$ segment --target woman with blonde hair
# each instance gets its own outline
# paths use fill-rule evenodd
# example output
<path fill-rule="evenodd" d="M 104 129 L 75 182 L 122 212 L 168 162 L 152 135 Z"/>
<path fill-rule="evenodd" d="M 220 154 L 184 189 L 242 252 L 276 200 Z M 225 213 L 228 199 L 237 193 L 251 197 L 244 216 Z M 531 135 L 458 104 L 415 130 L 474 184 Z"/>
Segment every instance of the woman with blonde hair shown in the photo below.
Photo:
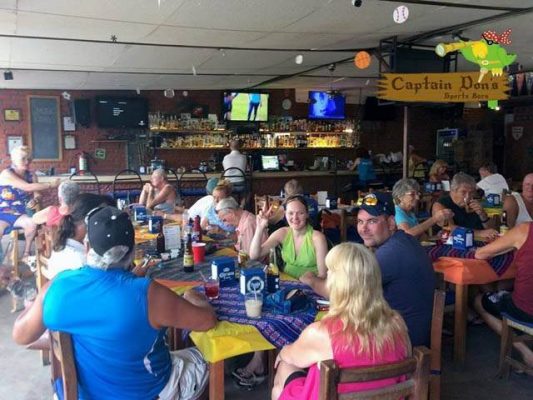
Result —
<path fill-rule="evenodd" d="M 39 201 L 40 191 L 58 187 L 60 183 L 59 178 L 50 183 L 34 183 L 35 179 L 34 175 L 29 169 L 31 161 L 31 152 L 28 146 L 20 146 L 13 149 L 11 153 L 11 166 L 3 170 L 0 174 L 0 239 L 5 233 L 9 233 L 14 228 L 23 228 L 25 237 L 25 246 L 22 260 L 26 259 L 29 256 L 31 245 L 36 233 L 36 225 L 26 213 L 27 208 L 32 209 L 36 207 Z"/>
<path fill-rule="evenodd" d="M 333 248 L 326 257 L 326 265 L 328 269 L 327 287 L 329 291 L 330 305 L 329 311 L 323 319 L 308 326 L 294 343 L 286 346 L 281 350 L 276 360 L 277 371 L 271 399 L 317 399 L 319 391 L 320 372 L 317 366 L 320 361 L 333 359 L 340 368 L 374 365 L 399 361 L 409 357 L 411 347 L 405 323 L 399 314 L 390 308 L 383 296 L 381 273 L 376 259 L 372 253 L 362 245 L 351 243 L 343 243 Z M 399 382 L 395 377 L 372 382 L 339 384 L 338 393 L 346 393 L 379 388 Z"/>
<path fill-rule="evenodd" d="M 432 164 L 429 173 L 429 181 L 435 183 L 439 183 L 443 181 L 450 180 L 450 178 L 447 171 L 449 167 L 446 161 L 439 159 Z"/>

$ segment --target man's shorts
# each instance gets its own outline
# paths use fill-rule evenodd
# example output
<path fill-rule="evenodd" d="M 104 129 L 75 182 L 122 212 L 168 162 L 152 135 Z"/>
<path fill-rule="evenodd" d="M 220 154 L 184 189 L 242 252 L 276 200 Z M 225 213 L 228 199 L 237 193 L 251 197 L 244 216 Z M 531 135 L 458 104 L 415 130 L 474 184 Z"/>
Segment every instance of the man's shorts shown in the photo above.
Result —
<path fill-rule="evenodd" d="M 488 292 L 483 295 L 482 300 L 482 305 L 485 310 L 492 315 L 500 319 L 502 313 L 506 313 L 514 319 L 529 323 L 533 323 L 533 317 L 527 313 L 516 307 L 512 300 L 511 293 L 504 291 L 500 291 L 498 292 Z"/>
<path fill-rule="evenodd" d="M 172 400 L 176 399 L 185 400 L 192 400 L 196 399 L 202 394 L 208 383 L 209 377 L 208 365 L 197 348 L 194 347 L 171 352 L 172 370 L 168 383 L 159 394 L 159 400 Z"/>

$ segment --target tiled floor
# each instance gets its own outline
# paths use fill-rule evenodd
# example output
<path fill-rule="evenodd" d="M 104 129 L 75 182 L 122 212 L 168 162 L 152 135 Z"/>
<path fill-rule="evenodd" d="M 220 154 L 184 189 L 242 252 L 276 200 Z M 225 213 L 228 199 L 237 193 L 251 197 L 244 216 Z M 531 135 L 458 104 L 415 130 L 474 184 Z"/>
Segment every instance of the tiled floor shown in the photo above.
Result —
<path fill-rule="evenodd" d="M 466 399 L 529 400 L 533 399 L 533 378 L 523 375 L 512 374 L 509 381 L 495 379 L 499 346 L 499 338 L 489 330 L 485 325 L 469 327 L 468 334 L 467 361 L 464 369 L 455 368 L 451 363 L 452 355 L 452 349 L 451 342 L 445 341 L 443 352 L 442 400 Z M 51 391 L 49 381 L 49 367 L 41 367 L 38 352 L 27 350 L 15 344 L 11 338 L 11 329 L 15 316 L 9 312 L 11 305 L 10 295 L 1 291 L 0 296 L 0 400 L 30 400 L 51 399 Z M 254 392 L 244 391 L 237 388 L 228 376 L 226 390 L 226 398 L 231 400 L 270 399 L 266 382 Z"/>

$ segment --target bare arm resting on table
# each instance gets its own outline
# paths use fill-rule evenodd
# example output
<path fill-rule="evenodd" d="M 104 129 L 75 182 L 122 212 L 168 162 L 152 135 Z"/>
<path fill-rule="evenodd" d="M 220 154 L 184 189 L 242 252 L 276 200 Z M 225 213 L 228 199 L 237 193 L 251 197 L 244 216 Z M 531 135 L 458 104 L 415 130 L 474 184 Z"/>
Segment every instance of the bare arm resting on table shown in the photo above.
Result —
<path fill-rule="evenodd" d="M 515 249 L 520 249 L 527 239 L 528 233 L 530 228 L 528 223 L 524 223 L 513 228 L 493 242 L 486 245 L 476 250 L 475 257 L 478 259 L 488 259 Z"/>
<path fill-rule="evenodd" d="M 157 329 L 167 326 L 170 327 L 189 329 L 196 331 L 205 331 L 214 327 L 217 323 L 217 319 L 214 311 L 210 304 L 205 300 L 205 297 L 195 292 L 193 293 L 186 292 L 183 299 L 172 291 L 156 282 L 151 282 L 148 292 L 149 321 L 152 326 Z"/>

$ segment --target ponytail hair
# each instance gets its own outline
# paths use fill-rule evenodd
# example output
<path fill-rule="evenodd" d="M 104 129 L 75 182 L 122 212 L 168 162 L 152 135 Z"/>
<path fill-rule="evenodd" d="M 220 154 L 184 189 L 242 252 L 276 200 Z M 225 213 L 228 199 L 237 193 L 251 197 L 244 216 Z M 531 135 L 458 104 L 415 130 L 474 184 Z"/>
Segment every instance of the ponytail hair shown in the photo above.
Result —
<path fill-rule="evenodd" d="M 53 251 L 60 251 L 64 249 L 66 245 L 67 239 L 75 237 L 76 227 L 79 223 L 84 223 L 85 217 L 91 210 L 99 206 L 114 205 L 113 199 L 108 196 L 100 195 L 89 193 L 83 193 L 78 195 L 72 207 L 69 215 L 63 216 L 53 242 Z"/>

